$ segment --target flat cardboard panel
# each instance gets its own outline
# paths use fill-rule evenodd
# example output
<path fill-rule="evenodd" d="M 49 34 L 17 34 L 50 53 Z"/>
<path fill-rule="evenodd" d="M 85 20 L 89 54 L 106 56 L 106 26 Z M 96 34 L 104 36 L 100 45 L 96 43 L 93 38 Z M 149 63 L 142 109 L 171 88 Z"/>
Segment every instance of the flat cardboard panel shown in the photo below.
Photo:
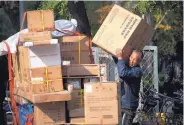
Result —
<path fill-rule="evenodd" d="M 37 31 L 49 31 L 54 30 L 55 26 L 54 21 L 54 15 L 53 10 L 37 10 L 35 11 L 28 11 L 27 13 L 27 17 L 28 29 L 30 32 Z"/>
<path fill-rule="evenodd" d="M 98 82 L 99 83 L 88 83 L 84 84 L 84 88 L 85 112 L 85 123 L 88 124 L 118 124 L 118 106 L 117 87 L 117 83 L 113 82 L 102 83 Z"/>
<path fill-rule="evenodd" d="M 35 46 L 29 47 L 30 64 L 30 68 L 46 67 L 49 66 L 56 66 L 61 65 L 60 48 L 59 44 L 52 44 L 54 45 L 49 45 Z"/>
<path fill-rule="evenodd" d="M 52 31 L 45 31 L 43 32 L 34 32 L 20 33 L 20 37 L 19 35 L 20 39 L 20 42 L 34 42 L 38 41 L 51 40 L 52 39 L 51 32 Z"/>
<path fill-rule="evenodd" d="M 34 109 L 34 121 L 35 125 L 49 125 L 60 124 L 64 124 L 65 122 L 65 103 L 63 102 L 50 102 L 52 103 L 47 103 L 35 104 Z"/>
<path fill-rule="evenodd" d="M 147 42 L 148 42 L 149 38 L 153 32 L 153 28 L 144 21 L 143 19 L 136 15 L 128 11 L 117 5 L 114 5 L 113 7 L 106 18 L 101 26 L 95 35 L 92 41 L 93 41 L 93 43 L 105 50 L 107 52 L 113 55 L 115 55 L 116 49 L 119 48 L 125 51 L 124 54 L 125 57 L 131 53 L 131 49 L 135 47 L 138 49 L 140 49 L 144 47 Z M 144 29 L 146 28 L 149 27 L 144 35 L 143 33 L 141 32 L 145 32 Z M 144 44 L 140 44 L 140 43 L 143 38 L 144 40 Z"/>
<path fill-rule="evenodd" d="M 62 69 L 63 75 L 63 76 L 72 77 L 84 77 L 89 76 L 87 77 L 92 76 L 99 77 L 100 75 L 100 66 L 97 64 L 73 64 L 71 65 L 63 65 L 63 71 Z"/>
<path fill-rule="evenodd" d="M 62 52 L 65 51 L 65 52 L 68 51 L 78 51 L 80 47 L 81 52 L 82 51 L 89 51 L 89 38 L 86 36 L 64 36 L 59 38 L 60 47 Z M 80 45 L 79 43 L 80 40 Z"/>
<path fill-rule="evenodd" d="M 79 51 L 69 51 L 71 52 L 67 51 L 61 51 L 61 58 L 62 62 L 65 61 L 69 61 L 71 65 L 72 64 L 79 64 L 79 58 L 80 60 L 80 64 L 90 64 L 91 63 L 90 60 L 89 54 L 89 50 L 87 51 L 80 51 L 80 54 Z"/>

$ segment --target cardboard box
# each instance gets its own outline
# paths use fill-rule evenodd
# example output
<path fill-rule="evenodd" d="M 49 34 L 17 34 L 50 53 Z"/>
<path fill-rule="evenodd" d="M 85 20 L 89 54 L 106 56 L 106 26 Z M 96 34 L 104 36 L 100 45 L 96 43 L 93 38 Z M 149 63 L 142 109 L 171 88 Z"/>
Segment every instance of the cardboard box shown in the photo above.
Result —
<path fill-rule="evenodd" d="M 24 87 L 24 91 L 27 92 L 35 93 L 55 92 L 63 90 L 62 76 L 61 65 L 60 55 L 59 44 L 55 44 L 57 45 L 51 45 L 35 46 L 27 48 L 20 46 L 18 48 L 18 57 L 20 65 L 20 71 L 21 81 L 22 85 L 19 86 Z M 36 81 L 40 81 L 35 83 L 35 79 Z M 47 80 L 51 80 L 47 82 Z M 47 74 L 45 73 L 48 72 Z"/>
<path fill-rule="evenodd" d="M 52 92 L 56 92 L 64 90 L 63 85 L 63 81 L 62 77 L 61 66 L 51 66 L 53 67 L 39 68 L 35 68 L 31 69 L 31 73 L 30 77 L 31 79 L 31 89 L 33 93 L 41 93 Z"/>
<path fill-rule="evenodd" d="M 42 31 L 51 31 L 55 29 L 54 17 L 54 13 L 53 10 L 36 10 L 34 11 L 27 11 L 27 19 L 28 29 L 30 32 L 39 31 L 37 32 Z"/>
<path fill-rule="evenodd" d="M 89 38 L 86 36 L 62 36 L 64 37 L 60 37 L 59 40 L 61 53 L 61 57 L 62 61 L 66 62 L 66 61 L 70 64 L 89 64 L 91 63 L 90 59 L 89 42 Z M 63 64 L 64 66 L 64 63 Z"/>
<path fill-rule="evenodd" d="M 148 42 L 154 31 L 155 30 L 140 17 L 132 13 L 117 5 L 114 5 L 101 26 L 95 35 L 92 41 L 93 41 L 93 43 L 105 50 L 107 52 L 113 55 L 115 55 L 116 49 L 119 48 L 123 50 L 124 51 L 124 55 L 122 56 L 126 57 L 130 55 L 132 51 L 132 49 L 143 49 L 144 47 Z"/>
<path fill-rule="evenodd" d="M 78 78 L 91 77 L 89 78 L 94 77 L 99 77 L 100 75 L 100 65 L 98 64 L 74 64 L 70 65 L 63 65 L 62 68 L 62 72 L 63 76 L 68 78 L 73 77 L 80 77 Z"/>
<path fill-rule="evenodd" d="M 89 53 L 89 38 L 86 36 L 62 36 L 64 37 L 60 37 L 59 40 L 61 51 L 61 52 L 65 51 L 63 52 L 70 51 L 78 51 L 80 47 L 81 52 L 82 51 L 88 51 Z M 79 43 L 80 40 L 80 45 Z"/>
<path fill-rule="evenodd" d="M 84 84 L 84 89 L 85 113 L 85 123 L 88 124 L 118 124 L 118 106 L 117 87 L 117 83 L 113 82 L 102 83 L 98 82 L 100 83 L 88 83 Z"/>
<path fill-rule="evenodd" d="M 34 124 L 37 125 L 48 125 L 61 124 L 65 124 L 66 120 L 65 119 L 65 102 L 50 102 L 52 103 L 47 103 L 35 104 L 34 109 Z"/>
<path fill-rule="evenodd" d="M 67 64 L 91 64 L 91 62 L 89 56 L 89 51 L 81 51 L 80 53 L 77 51 L 61 51 L 61 57 L 62 63 L 64 66 L 67 61 Z M 80 63 L 79 61 L 80 58 Z"/>
<path fill-rule="evenodd" d="M 68 85 L 72 85 L 74 90 L 80 89 L 78 90 L 82 89 L 81 86 L 82 82 L 81 84 L 81 79 L 77 79 L 73 78 L 75 79 L 67 79 L 67 87 L 68 89 Z"/>
<path fill-rule="evenodd" d="M 51 40 L 52 39 L 51 32 L 52 31 L 45 31 L 41 32 L 34 32 L 20 33 L 19 38 L 21 43 L 22 42 L 34 42 L 47 40 Z"/>
<path fill-rule="evenodd" d="M 53 67 L 40 68 L 36 68 L 28 69 L 27 73 L 23 74 L 22 76 L 22 80 L 23 82 L 21 86 L 23 86 L 25 92 L 30 92 L 35 94 L 51 92 L 56 92 L 64 90 L 63 86 L 63 82 L 62 75 L 61 66 L 51 66 Z"/>

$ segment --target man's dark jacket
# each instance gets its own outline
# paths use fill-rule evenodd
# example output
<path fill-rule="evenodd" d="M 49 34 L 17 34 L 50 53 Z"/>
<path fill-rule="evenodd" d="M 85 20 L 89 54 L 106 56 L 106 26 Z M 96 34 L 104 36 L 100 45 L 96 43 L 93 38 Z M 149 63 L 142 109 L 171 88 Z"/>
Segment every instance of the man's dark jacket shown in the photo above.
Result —
<path fill-rule="evenodd" d="M 129 67 L 129 66 L 126 61 L 122 60 L 118 60 L 117 58 L 113 57 L 114 60 L 117 66 L 118 72 L 120 78 L 121 86 L 121 102 L 122 108 L 126 109 L 135 110 L 137 109 L 139 100 L 139 95 L 141 79 L 143 73 L 142 70 L 139 65 L 134 67 Z"/>

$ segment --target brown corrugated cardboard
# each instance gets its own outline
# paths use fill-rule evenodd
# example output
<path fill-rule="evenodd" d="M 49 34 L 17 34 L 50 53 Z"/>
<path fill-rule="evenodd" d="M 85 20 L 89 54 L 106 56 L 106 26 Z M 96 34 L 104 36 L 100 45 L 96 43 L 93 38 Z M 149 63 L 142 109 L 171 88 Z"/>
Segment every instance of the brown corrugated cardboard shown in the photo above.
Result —
<path fill-rule="evenodd" d="M 61 124 L 65 124 L 66 120 L 65 122 L 65 102 L 50 102 L 52 103 L 47 103 L 35 104 L 34 109 L 34 121 L 35 125 L 50 125 Z"/>
<path fill-rule="evenodd" d="M 42 32 L 34 32 L 20 33 L 19 38 L 21 43 L 22 42 L 34 42 L 38 41 L 51 40 L 52 39 L 51 32 L 52 31 L 46 31 Z"/>
<path fill-rule="evenodd" d="M 79 54 L 79 51 L 61 51 L 61 59 L 63 66 L 64 64 L 64 62 L 68 62 L 70 64 L 80 64 L 78 63 L 83 64 L 90 64 L 91 63 L 90 60 L 89 55 L 89 51 L 81 51 Z M 80 59 L 80 63 L 79 61 Z"/>
<path fill-rule="evenodd" d="M 53 10 L 37 10 L 35 11 L 27 11 L 27 19 L 28 29 L 30 32 L 39 31 L 50 31 L 55 29 L 54 19 L 54 15 Z"/>
<path fill-rule="evenodd" d="M 60 47 L 62 52 L 65 51 L 65 52 L 68 51 L 78 51 L 80 49 L 82 51 L 88 51 L 89 53 L 89 38 L 86 36 L 64 36 L 59 38 Z"/>
<path fill-rule="evenodd" d="M 63 82 L 61 70 L 61 66 L 51 66 L 53 67 L 39 68 L 34 68 L 30 69 L 30 74 L 27 74 L 30 79 L 26 79 L 30 81 L 25 82 L 31 84 L 29 85 L 30 89 L 29 87 L 29 92 L 35 93 L 36 94 L 41 93 L 52 92 L 56 92 L 64 90 L 63 87 Z"/>
<path fill-rule="evenodd" d="M 117 83 L 113 82 L 102 83 L 98 82 L 100 83 L 88 83 L 84 84 L 84 89 L 85 113 L 85 123 L 88 124 L 118 124 L 118 106 L 117 87 Z"/>
<path fill-rule="evenodd" d="M 79 79 L 74 79 L 76 78 L 72 79 L 68 78 L 67 81 L 67 87 L 68 89 L 68 85 L 72 85 L 74 90 L 79 89 L 80 91 L 81 88 L 81 83 L 82 85 L 80 77 Z"/>
<path fill-rule="evenodd" d="M 63 76 L 70 78 L 68 77 L 77 77 L 82 78 L 87 77 L 85 78 L 90 77 L 99 77 L 100 75 L 100 68 L 99 64 L 73 64 L 71 65 L 63 65 L 62 68 L 62 72 Z"/>
<path fill-rule="evenodd" d="M 20 86 L 29 87 L 26 92 L 39 93 L 51 92 L 55 92 L 63 90 L 62 76 L 62 72 L 60 55 L 59 44 L 56 45 L 49 45 L 37 46 L 26 48 L 22 46 L 19 46 L 18 49 L 18 55 L 20 66 L 19 65 L 20 71 L 21 81 L 22 85 Z"/>
<path fill-rule="evenodd" d="M 61 54 L 61 58 L 63 62 L 66 62 L 66 61 L 70 64 L 90 64 L 91 62 L 90 63 L 89 48 L 89 38 L 86 36 L 62 36 L 64 37 L 60 37 L 59 39 Z M 63 63 L 64 66 L 65 63 Z"/>
<path fill-rule="evenodd" d="M 142 49 L 146 44 L 152 35 L 154 31 L 154 29 L 143 20 L 143 19 L 136 15 L 128 11 L 117 5 L 114 5 L 113 7 L 106 18 L 94 37 L 92 41 L 93 41 L 93 43 L 104 49 L 107 52 L 113 55 L 115 55 L 116 49 L 119 48 L 123 50 L 124 51 L 124 55 L 122 56 L 127 57 L 132 51 L 132 49 Z"/>

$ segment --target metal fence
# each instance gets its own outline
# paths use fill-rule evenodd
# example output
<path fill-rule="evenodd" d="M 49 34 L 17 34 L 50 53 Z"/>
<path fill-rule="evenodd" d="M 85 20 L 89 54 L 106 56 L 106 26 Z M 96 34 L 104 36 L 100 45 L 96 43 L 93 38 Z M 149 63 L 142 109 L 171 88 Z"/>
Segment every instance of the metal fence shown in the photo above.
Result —
<path fill-rule="evenodd" d="M 141 66 L 143 70 L 143 75 L 141 85 L 141 91 L 144 95 L 145 94 L 147 93 L 149 89 L 154 88 L 158 91 L 158 60 L 157 47 L 155 46 L 145 46 L 143 50 L 144 56 L 144 57 L 141 63 Z M 106 75 L 107 81 L 119 81 L 119 79 L 117 69 L 115 64 L 113 60 L 111 55 L 107 53 L 100 48 L 94 46 L 93 51 L 95 62 L 97 64 L 106 64 L 107 70 L 107 77 Z"/>

